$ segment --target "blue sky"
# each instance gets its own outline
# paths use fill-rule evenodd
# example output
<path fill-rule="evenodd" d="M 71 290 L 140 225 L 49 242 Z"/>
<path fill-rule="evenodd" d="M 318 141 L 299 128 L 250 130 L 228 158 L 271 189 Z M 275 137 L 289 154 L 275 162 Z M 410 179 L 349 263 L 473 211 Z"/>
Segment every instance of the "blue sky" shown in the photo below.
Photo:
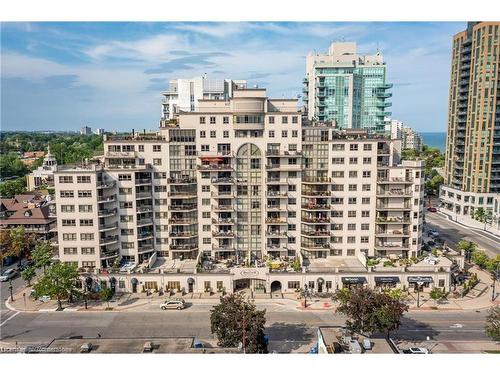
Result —
<path fill-rule="evenodd" d="M 156 129 L 160 115 L 161 91 L 167 88 L 169 79 L 194 77 L 207 72 L 210 77 L 241 79 L 247 79 L 251 85 L 266 87 L 271 97 L 293 97 L 301 93 L 301 83 L 305 70 L 305 55 L 310 51 L 326 52 L 330 42 L 336 40 L 357 41 L 360 53 L 374 53 L 379 47 L 388 65 L 388 80 L 394 84 L 391 110 L 394 116 L 420 131 L 446 131 L 450 57 L 452 35 L 464 29 L 466 23 L 401 23 L 391 22 L 369 23 L 354 22 L 314 23 L 281 22 L 199 23 L 140 23 L 108 22 L 104 23 L 1 23 L 1 126 L 3 130 L 77 130 L 85 124 L 95 128 L 102 127 L 107 130 Z"/>

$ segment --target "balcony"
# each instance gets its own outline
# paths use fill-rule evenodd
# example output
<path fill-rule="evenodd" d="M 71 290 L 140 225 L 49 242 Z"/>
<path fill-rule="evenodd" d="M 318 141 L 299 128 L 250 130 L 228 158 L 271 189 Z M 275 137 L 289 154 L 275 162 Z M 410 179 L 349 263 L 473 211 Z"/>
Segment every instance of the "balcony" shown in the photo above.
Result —
<path fill-rule="evenodd" d="M 280 150 L 267 150 L 265 154 L 266 154 L 267 157 L 277 157 L 275 158 L 282 157 L 300 157 L 302 156 L 302 152 L 300 151 L 281 151 L 280 153 Z"/>
<path fill-rule="evenodd" d="M 216 225 L 233 225 L 235 222 L 235 220 L 231 218 L 220 218 L 216 219 L 212 219 L 212 223 Z"/>
<path fill-rule="evenodd" d="M 153 181 L 149 178 L 145 178 L 141 179 L 137 179 L 136 178 L 135 183 L 136 187 L 138 185 L 150 185 L 152 182 Z"/>
<path fill-rule="evenodd" d="M 278 163 L 275 163 L 271 164 L 266 164 L 266 169 L 269 170 L 273 170 L 292 171 L 301 171 L 301 169 L 302 169 L 300 164 L 286 164 Z"/>
<path fill-rule="evenodd" d="M 194 198 L 197 196 L 197 192 L 195 191 L 172 191 L 168 193 L 169 198 L 170 197 L 177 198 Z"/>
<path fill-rule="evenodd" d="M 330 223 L 330 218 L 326 217 L 302 217 L 301 220 L 302 222 L 312 224 L 321 224 Z"/>
<path fill-rule="evenodd" d="M 181 244 L 183 245 L 171 245 L 170 244 L 169 249 L 173 251 L 179 251 L 177 252 L 183 251 L 188 252 L 196 250 L 198 250 L 198 245 L 191 244 L 185 244 L 187 245 Z"/>
<path fill-rule="evenodd" d="M 197 210 L 197 205 L 195 204 L 181 204 L 179 205 L 172 205 L 168 206 L 168 209 L 171 211 L 190 211 Z"/>
<path fill-rule="evenodd" d="M 137 221 L 137 227 L 147 226 L 149 225 L 153 225 L 153 218 L 149 218 L 145 219 L 142 219 Z"/>
<path fill-rule="evenodd" d="M 392 97 L 392 94 L 391 93 L 379 92 L 375 94 L 376 97 L 386 99 Z"/>
<path fill-rule="evenodd" d="M 411 224 L 411 219 L 408 217 L 405 218 L 401 217 L 379 217 L 377 218 L 376 219 L 376 223 L 379 224 Z"/>
<path fill-rule="evenodd" d="M 268 190 L 266 193 L 266 197 L 279 198 L 287 198 L 288 196 L 288 192 L 284 191 L 280 191 Z"/>
<path fill-rule="evenodd" d="M 211 197 L 214 198 L 219 198 L 223 199 L 226 198 L 231 199 L 229 198 L 234 198 L 235 194 L 233 191 L 214 191 L 216 192 L 211 192 Z"/>
<path fill-rule="evenodd" d="M 201 165 L 197 165 L 197 169 L 205 171 L 232 171 L 235 169 L 229 164 L 203 164 Z"/>
<path fill-rule="evenodd" d="M 300 234 L 306 237 L 315 237 L 319 238 L 326 237 L 330 237 L 331 235 L 330 231 L 324 230 L 319 230 L 315 231 L 304 231 Z"/>
<path fill-rule="evenodd" d="M 182 231 L 184 232 L 179 231 L 177 232 L 170 232 L 169 235 L 172 238 L 189 238 L 196 237 L 198 234 L 196 232 L 192 231 Z"/>
<path fill-rule="evenodd" d="M 112 230 L 118 229 L 118 222 L 113 222 L 115 223 L 107 224 L 100 224 L 99 227 L 99 232 L 111 231 Z"/>
<path fill-rule="evenodd" d="M 178 185 L 193 184 L 197 183 L 196 178 L 169 178 L 168 177 L 167 182 L 172 185 Z"/>
<path fill-rule="evenodd" d="M 301 208 L 305 210 L 312 211 L 329 211 L 331 206 L 328 204 L 311 204 L 307 205 L 302 205 Z"/>
<path fill-rule="evenodd" d="M 97 198 L 97 203 L 107 203 L 114 202 L 116 199 L 116 194 L 114 194 L 109 196 L 103 197 L 102 196 Z"/>
<path fill-rule="evenodd" d="M 115 208 L 113 209 L 107 209 L 99 210 L 98 213 L 98 217 L 101 218 L 109 217 L 114 215 L 117 213 L 117 209 Z"/>
<path fill-rule="evenodd" d="M 142 232 L 144 233 L 139 233 L 137 234 L 137 238 L 140 240 L 152 239 L 154 237 L 153 232 Z"/>
<path fill-rule="evenodd" d="M 398 178 L 394 177 L 392 178 L 381 178 L 377 179 L 377 182 L 380 184 L 412 184 L 413 182 L 413 178 L 408 177 L 404 178 Z"/>
<path fill-rule="evenodd" d="M 376 209 L 380 211 L 411 211 L 412 207 L 410 204 L 406 204 L 399 206 L 394 205 L 382 204 L 378 203 L 376 206 Z"/>
<path fill-rule="evenodd" d="M 231 238 L 235 237 L 235 233 L 231 231 L 213 231 L 212 234 L 213 237 L 218 238 Z"/>
<path fill-rule="evenodd" d="M 153 207 L 149 205 L 147 205 L 137 206 L 136 211 L 138 213 L 142 213 L 151 212 L 153 209 Z"/>
<path fill-rule="evenodd" d="M 197 223 L 197 219 L 195 218 L 172 218 L 168 220 L 169 224 L 176 225 L 188 225 L 195 224 Z"/>
<path fill-rule="evenodd" d="M 221 178 L 215 177 L 211 179 L 212 184 L 220 185 L 225 184 L 230 185 L 228 184 L 232 184 L 235 182 L 234 178 L 230 177 L 223 177 Z"/>
<path fill-rule="evenodd" d="M 303 190 L 302 193 L 303 196 L 312 197 L 329 197 L 331 194 L 331 192 L 327 191 L 307 191 Z"/>
<path fill-rule="evenodd" d="M 100 258 L 101 259 L 105 259 L 117 257 L 119 254 L 119 250 L 117 249 L 113 250 L 111 250 L 101 251 Z"/>
<path fill-rule="evenodd" d="M 213 205 L 211 206 L 214 211 L 234 211 L 234 206 L 232 205 Z"/>
<path fill-rule="evenodd" d="M 376 233 L 376 237 L 408 237 L 410 236 L 410 232 L 409 231 L 401 230 L 395 230 L 389 231 L 377 230 Z"/>
<path fill-rule="evenodd" d="M 267 184 L 278 185 L 288 185 L 289 183 L 289 179 L 287 178 L 283 178 L 274 177 L 270 178 L 267 178 L 266 181 Z"/>
<path fill-rule="evenodd" d="M 266 236 L 276 238 L 287 238 L 288 236 L 287 232 L 285 231 L 267 231 L 266 234 Z"/>
<path fill-rule="evenodd" d="M 136 193 L 136 199 L 145 199 L 152 198 L 152 192 L 150 191 L 148 192 L 140 192 Z"/>
<path fill-rule="evenodd" d="M 146 244 L 142 246 L 139 246 L 138 248 L 138 252 L 141 253 L 154 251 L 154 246 L 151 244 Z"/>
<path fill-rule="evenodd" d="M 303 243 L 301 247 L 307 250 L 317 250 L 315 251 L 323 250 L 321 251 L 329 250 L 330 248 L 330 243 Z"/>
<path fill-rule="evenodd" d="M 379 243 L 375 244 L 375 250 L 390 251 L 405 251 L 409 250 L 409 246 L 408 244 L 398 243 L 384 242 L 386 243 Z"/>
<path fill-rule="evenodd" d="M 111 244 L 118 243 L 119 239 L 119 236 L 117 235 L 113 236 L 100 237 L 99 242 L 100 246 L 110 245 Z"/>
<path fill-rule="evenodd" d="M 288 211 L 288 206 L 286 205 L 267 205 L 266 207 L 267 211 Z"/>
<path fill-rule="evenodd" d="M 278 225 L 287 224 L 286 219 L 284 218 L 268 217 L 265 219 L 265 223 L 268 224 L 273 224 Z"/>
<path fill-rule="evenodd" d="M 305 184 L 330 184 L 331 182 L 331 178 L 329 177 L 303 177 L 302 179 L 302 183 Z"/>
<path fill-rule="evenodd" d="M 105 189 L 112 188 L 116 186 L 116 182 L 114 181 L 98 181 L 97 188 L 98 189 Z"/>

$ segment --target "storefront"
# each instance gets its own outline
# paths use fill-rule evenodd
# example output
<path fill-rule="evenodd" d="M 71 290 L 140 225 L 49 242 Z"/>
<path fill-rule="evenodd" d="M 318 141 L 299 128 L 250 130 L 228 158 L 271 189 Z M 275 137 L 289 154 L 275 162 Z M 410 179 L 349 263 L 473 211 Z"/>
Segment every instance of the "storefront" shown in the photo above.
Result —
<path fill-rule="evenodd" d="M 409 276 L 408 279 L 409 287 L 410 289 L 414 289 L 416 292 L 419 288 L 421 292 L 422 291 L 426 288 L 427 288 L 431 287 L 429 286 L 434 283 L 434 281 L 433 277 L 429 276 Z"/>
<path fill-rule="evenodd" d="M 355 287 L 362 286 L 367 283 L 367 281 L 366 277 L 359 277 L 352 276 L 348 277 L 342 277 L 341 279 L 343 286 L 344 287 L 349 289 Z"/>
<path fill-rule="evenodd" d="M 375 286 L 381 288 L 381 289 L 392 288 L 396 288 L 400 282 L 400 278 L 397 276 L 375 276 L 374 278 L 375 284 Z"/>

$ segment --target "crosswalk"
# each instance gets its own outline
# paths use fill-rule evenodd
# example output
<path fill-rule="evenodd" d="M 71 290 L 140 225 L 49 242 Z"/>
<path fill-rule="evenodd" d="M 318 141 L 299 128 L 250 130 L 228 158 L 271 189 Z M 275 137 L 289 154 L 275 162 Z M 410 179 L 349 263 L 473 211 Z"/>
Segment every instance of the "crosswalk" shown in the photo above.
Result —
<path fill-rule="evenodd" d="M 15 316 L 20 313 L 18 312 L 6 309 L 1 309 L 0 312 L 0 327 L 2 326 L 11 319 L 15 317 Z"/>

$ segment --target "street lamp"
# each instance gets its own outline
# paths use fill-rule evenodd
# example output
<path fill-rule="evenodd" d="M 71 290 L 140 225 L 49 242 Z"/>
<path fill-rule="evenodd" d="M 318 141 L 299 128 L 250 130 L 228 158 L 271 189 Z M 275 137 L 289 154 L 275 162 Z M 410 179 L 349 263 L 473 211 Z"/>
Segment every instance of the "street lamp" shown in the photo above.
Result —
<path fill-rule="evenodd" d="M 497 263 L 494 270 L 492 272 L 492 294 L 491 299 L 492 303 L 494 301 L 496 296 L 495 291 L 496 279 L 498 271 L 498 263 Z"/>

